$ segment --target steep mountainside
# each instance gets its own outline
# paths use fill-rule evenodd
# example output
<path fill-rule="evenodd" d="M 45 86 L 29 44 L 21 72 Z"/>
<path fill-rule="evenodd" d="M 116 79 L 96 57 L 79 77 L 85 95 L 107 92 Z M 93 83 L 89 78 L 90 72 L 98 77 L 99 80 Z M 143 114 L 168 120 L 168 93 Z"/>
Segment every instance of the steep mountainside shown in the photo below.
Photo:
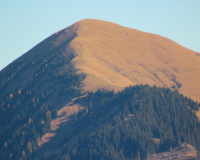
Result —
<path fill-rule="evenodd" d="M 85 76 L 76 74 L 76 70 L 69 64 L 74 57 L 73 51 L 67 51 L 69 42 L 74 35 L 69 34 L 62 39 L 60 39 L 63 43 L 59 44 L 59 39 L 57 42 L 57 48 L 51 49 L 53 41 L 60 35 L 55 34 L 42 42 L 18 59 L 4 69 L 0 73 L 1 84 L 0 89 L 0 98 L 1 102 L 0 115 L 0 155 L 1 159 L 16 159 L 29 157 L 33 155 L 40 145 L 42 135 L 51 130 L 51 121 L 59 116 L 58 115 L 57 111 L 63 107 L 74 98 L 79 96 L 83 93 L 79 85 Z"/>
<path fill-rule="evenodd" d="M 106 159 L 120 157 L 120 159 L 140 156 L 144 158 L 152 153 L 166 150 L 183 142 L 191 144 L 199 149 L 199 123 L 195 114 L 200 113 L 198 102 L 192 100 L 200 101 L 200 84 L 198 80 L 200 76 L 200 54 L 187 49 L 168 39 L 157 35 L 146 33 L 136 30 L 127 28 L 108 22 L 96 20 L 82 20 L 52 35 L 37 45 L 5 68 L 0 73 L 0 159 L 52 159 L 70 158 L 74 160 L 82 157 L 86 159 L 93 154 L 98 159 L 102 158 Z M 146 84 L 150 86 L 139 86 L 126 88 L 128 85 Z M 131 138 L 132 145 L 127 144 L 125 137 Z M 155 86 L 168 87 L 174 90 L 159 88 Z M 118 140 L 111 137 L 118 133 Z M 116 94 L 111 90 L 122 91 Z M 97 90 L 100 88 L 108 89 L 110 90 Z M 178 92 L 184 94 L 179 96 Z M 183 96 L 191 97 L 192 99 Z"/>

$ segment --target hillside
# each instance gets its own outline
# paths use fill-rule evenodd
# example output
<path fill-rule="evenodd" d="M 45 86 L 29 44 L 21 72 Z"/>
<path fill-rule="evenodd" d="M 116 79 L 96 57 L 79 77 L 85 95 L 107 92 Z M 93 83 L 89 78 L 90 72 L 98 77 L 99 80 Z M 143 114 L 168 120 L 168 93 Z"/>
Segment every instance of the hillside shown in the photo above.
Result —
<path fill-rule="evenodd" d="M 167 151 L 173 148 L 175 150 L 184 143 L 188 143 L 198 148 L 199 150 L 200 143 L 199 139 L 200 133 L 200 128 L 198 120 L 195 114 L 194 110 L 199 110 L 200 104 L 196 103 L 174 91 L 173 92 L 169 89 L 145 86 L 141 85 L 140 86 L 128 87 L 115 95 L 112 91 L 100 90 L 94 93 L 88 93 L 88 95 L 80 100 L 79 104 L 84 104 L 85 110 L 73 118 L 75 131 L 73 135 L 78 135 L 78 138 L 73 140 L 73 146 L 66 131 L 66 137 L 61 141 L 66 141 L 66 142 L 63 148 L 59 143 L 55 149 L 56 143 L 49 147 L 50 151 L 54 145 L 54 152 L 46 152 L 44 156 L 48 159 L 60 159 L 64 157 L 67 159 L 76 160 L 83 159 L 81 160 L 93 159 L 97 160 L 108 159 L 116 160 L 120 159 L 144 159 L 156 154 L 159 158 L 164 154 L 163 158 L 170 157 L 179 152 L 164 153 L 160 154 L 160 152 Z M 193 157 L 197 157 L 197 153 L 195 148 L 188 150 L 187 154 L 180 152 L 177 157 L 184 157 L 184 159 L 190 159 L 190 152 Z"/>
<path fill-rule="evenodd" d="M 51 51 L 40 44 L 34 48 L 11 64 L 0 73 L 1 77 L 0 98 L 1 102 L 0 115 L 0 155 L 1 159 L 17 159 L 21 158 L 25 159 L 35 155 L 35 154 L 43 140 L 42 136 L 46 133 L 51 130 L 51 121 L 59 116 L 58 111 L 74 98 L 79 96 L 82 94 L 82 90 L 80 86 L 81 81 L 84 79 L 85 75 L 77 75 L 75 69 L 69 64 L 73 58 L 73 54 L 63 54 L 62 47 L 58 50 Z M 45 39 L 43 43 L 48 43 L 49 39 Z"/>
<path fill-rule="evenodd" d="M 0 152 L 1 159 L 53 159 L 69 158 L 73 160 L 80 159 L 80 155 L 86 159 L 90 152 L 98 158 L 106 159 L 119 157 L 123 158 L 138 157 L 138 151 L 142 153 L 140 157 L 144 158 L 153 152 L 159 152 L 167 150 L 183 142 L 188 143 L 199 149 L 199 122 L 197 117 L 200 113 L 199 106 L 200 96 L 200 85 L 198 81 L 200 74 L 200 54 L 187 49 L 168 39 L 163 37 L 120 26 L 113 23 L 97 20 L 82 20 L 52 35 L 44 40 L 10 64 L 0 72 Z M 136 146 L 127 147 L 123 136 L 129 137 Z M 119 131 L 122 137 L 114 141 L 110 136 Z M 93 145 L 93 138 L 97 138 L 98 147 Z M 102 147 L 103 136 L 106 131 L 105 142 Z M 133 135 L 137 135 L 138 142 Z M 135 87 L 124 88 L 131 85 Z M 110 152 L 105 152 L 106 147 Z M 129 152 L 132 147 L 133 153 Z M 145 86 L 139 84 L 149 84 Z M 157 88 L 158 86 L 167 88 Z M 123 152 L 126 147 L 127 151 Z"/>

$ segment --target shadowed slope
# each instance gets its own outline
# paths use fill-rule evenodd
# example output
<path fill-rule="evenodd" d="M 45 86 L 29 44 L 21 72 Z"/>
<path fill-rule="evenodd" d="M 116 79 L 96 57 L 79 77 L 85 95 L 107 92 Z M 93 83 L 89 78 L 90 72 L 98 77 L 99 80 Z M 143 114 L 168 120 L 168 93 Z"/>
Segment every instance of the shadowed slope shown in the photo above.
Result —
<path fill-rule="evenodd" d="M 57 118 L 57 111 L 64 107 L 68 102 L 82 94 L 82 90 L 80 84 L 84 77 L 83 75 L 77 75 L 75 70 L 70 63 L 75 56 L 73 50 L 71 50 L 69 43 L 76 35 L 76 25 L 73 26 L 52 35 L 37 45 L 32 49 L 5 68 L 0 73 L 0 98 L 1 102 L 0 106 L 0 133 L 1 137 L 0 142 L 0 156 L 2 160 L 7 159 L 24 159 L 25 156 L 30 156 L 25 159 L 35 159 L 29 157 L 41 146 L 40 137 L 51 130 L 51 120 Z M 51 137 L 55 133 L 51 133 Z M 56 138 L 60 138 L 58 135 Z M 27 145 L 29 146 L 27 151 Z M 63 119 L 59 120 L 62 122 Z"/>
<path fill-rule="evenodd" d="M 120 90 L 127 86 L 137 84 L 145 84 L 161 86 L 173 88 L 179 90 L 179 92 L 196 100 L 200 101 L 200 85 L 199 81 L 200 77 L 200 54 L 183 47 L 180 45 L 164 37 L 157 35 L 143 32 L 133 29 L 127 28 L 108 22 L 97 20 L 83 20 L 74 24 L 74 26 L 78 26 L 77 35 L 70 43 L 78 56 L 72 61 L 79 73 L 83 72 L 87 74 L 87 78 L 83 81 L 85 89 L 94 91 L 101 88 Z"/>

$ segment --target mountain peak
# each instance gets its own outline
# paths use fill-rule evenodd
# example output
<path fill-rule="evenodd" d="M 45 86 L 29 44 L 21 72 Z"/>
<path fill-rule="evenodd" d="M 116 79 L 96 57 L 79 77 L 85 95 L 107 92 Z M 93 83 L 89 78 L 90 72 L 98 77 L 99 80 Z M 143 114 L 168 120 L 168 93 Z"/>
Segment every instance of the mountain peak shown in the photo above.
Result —
<path fill-rule="evenodd" d="M 200 78 L 200 57 L 194 52 L 178 44 L 167 38 L 157 35 L 144 32 L 134 29 L 127 28 L 110 22 L 91 19 L 84 19 L 69 27 L 76 28 L 76 36 L 70 43 L 71 47 L 76 54 L 76 58 L 72 60 L 72 63 L 78 71 L 78 73 L 85 73 L 87 76 L 83 83 L 83 87 L 87 90 L 94 91 L 100 88 L 113 89 L 117 91 L 122 89 L 127 86 L 138 84 L 145 84 L 161 86 L 178 89 L 183 94 L 200 101 L 200 96 L 198 78 Z M 187 78 L 192 77 L 194 78 Z"/>
<path fill-rule="evenodd" d="M 122 27 L 122 26 L 116 24 L 108 21 L 93 19 L 85 19 L 81 20 L 74 24 L 77 24 L 82 27 L 82 26 L 86 26 L 87 29 L 87 26 L 93 28 L 95 27 L 97 31 L 98 30 L 105 29 L 103 30 L 107 29 L 109 30 L 118 29 Z"/>

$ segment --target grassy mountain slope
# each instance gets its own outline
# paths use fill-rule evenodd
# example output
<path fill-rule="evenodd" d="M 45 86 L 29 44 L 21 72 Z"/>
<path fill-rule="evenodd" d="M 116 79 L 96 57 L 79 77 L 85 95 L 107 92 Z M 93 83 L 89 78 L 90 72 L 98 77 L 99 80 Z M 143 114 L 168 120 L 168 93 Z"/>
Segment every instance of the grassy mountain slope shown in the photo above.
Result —
<path fill-rule="evenodd" d="M 83 81 L 84 85 L 83 85 L 86 90 L 96 91 L 98 88 L 102 88 L 120 90 L 127 86 L 135 84 L 145 84 L 161 86 L 178 89 L 180 93 L 188 96 L 196 100 L 200 101 L 200 85 L 199 81 L 200 77 L 200 54 L 183 47 L 173 41 L 161 36 L 143 32 L 133 29 L 123 27 L 110 22 L 95 20 L 83 20 L 76 23 L 75 26 L 78 25 L 77 33 L 77 37 L 73 39 L 70 43 L 78 56 L 72 61 L 76 68 L 87 75 L 87 78 Z"/>

